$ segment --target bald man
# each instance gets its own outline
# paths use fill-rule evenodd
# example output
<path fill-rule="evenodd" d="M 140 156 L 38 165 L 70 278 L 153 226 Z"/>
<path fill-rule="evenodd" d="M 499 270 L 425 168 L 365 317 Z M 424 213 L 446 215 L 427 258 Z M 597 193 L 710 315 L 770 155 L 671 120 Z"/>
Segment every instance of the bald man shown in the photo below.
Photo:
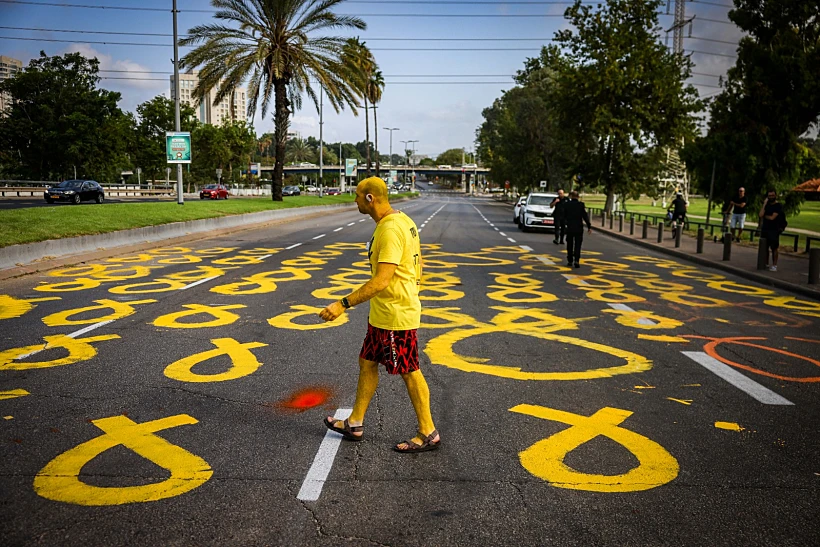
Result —
<path fill-rule="evenodd" d="M 355 402 L 350 417 L 344 421 L 328 417 L 323 421 L 326 427 L 341 434 L 348 441 L 361 441 L 363 437 L 363 424 L 366 411 L 378 385 L 380 364 L 384 366 L 389 374 L 402 376 L 416 414 L 418 425 L 418 434 L 410 440 L 395 445 L 393 449 L 401 453 L 413 453 L 436 450 L 442 442 L 431 417 L 429 388 L 419 368 L 417 330 L 420 326 L 421 306 L 418 295 L 422 272 L 420 246 L 418 231 L 413 221 L 402 212 L 394 210 L 389 203 L 387 187 L 381 178 L 371 176 L 357 185 L 355 201 L 360 213 L 369 215 L 377 225 L 367 247 L 372 277 L 367 283 L 346 297 L 326 307 L 319 315 L 324 321 L 334 321 L 350 307 L 370 301 L 368 329 L 359 357 L 359 375 Z"/>

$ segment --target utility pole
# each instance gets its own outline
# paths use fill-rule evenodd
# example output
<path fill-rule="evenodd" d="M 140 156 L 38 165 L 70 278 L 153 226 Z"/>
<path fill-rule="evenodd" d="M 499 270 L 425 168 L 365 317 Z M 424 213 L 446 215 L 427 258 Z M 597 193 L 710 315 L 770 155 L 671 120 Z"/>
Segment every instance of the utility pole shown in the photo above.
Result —
<path fill-rule="evenodd" d="M 413 156 L 415 156 L 415 143 L 420 142 L 417 140 L 410 140 L 406 142 L 412 145 L 412 154 L 410 158 L 412 183 L 411 188 L 415 188 L 415 172 L 414 168 L 415 166 L 413 162 Z"/>
<path fill-rule="evenodd" d="M 714 183 L 715 178 L 716 162 L 716 158 L 713 162 L 713 166 L 711 178 L 709 194 L 708 201 L 706 219 L 707 228 L 710 222 L 711 204 L 712 206 Z"/>
<path fill-rule="evenodd" d="M 407 183 L 407 173 L 410 159 L 407 155 L 406 153 L 408 149 L 407 145 L 409 141 L 405 141 L 404 140 L 400 141 L 404 144 L 404 151 L 403 156 L 408 158 L 405 164 L 404 177 L 404 182 Z"/>
<path fill-rule="evenodd" d="M 173 0 L 172 10 L 173 12 L 173 29 L 174 51 L 174 91 L 175 113 L 175 132 L 181 132 L 180 105 L 180 93 L 179 70 L 178 48 L 177 9 L 177 0 Z M 177 164 L 177 202 L 180 206 L 184 204 L 182 175 L 182 164 Z"/>

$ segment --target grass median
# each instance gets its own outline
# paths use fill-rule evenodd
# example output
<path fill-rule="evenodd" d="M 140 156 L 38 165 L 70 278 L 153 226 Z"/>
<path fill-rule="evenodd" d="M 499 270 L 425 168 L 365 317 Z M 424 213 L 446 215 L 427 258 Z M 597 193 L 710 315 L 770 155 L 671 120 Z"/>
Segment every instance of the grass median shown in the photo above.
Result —
<path fill-rule="evenodd" d="M 288 196 L 281 202 L 275 202 L 269 198 L 237 198 L 216 201 L 193 199 L 186 200 L 182 207 L 174 201 L 106 203 L 102 205 L 87 203 L 78 206 L 62 204 L 45 207 L 30 207 L 0 212 L 0 247 L 87 235 L 93 235 L 149 226 L 288 208 L 347 203 L 353 203 L 354 195 L 333 196 Z M 401 194 L 391 199 L 409 196 L 415 194 Z"/>

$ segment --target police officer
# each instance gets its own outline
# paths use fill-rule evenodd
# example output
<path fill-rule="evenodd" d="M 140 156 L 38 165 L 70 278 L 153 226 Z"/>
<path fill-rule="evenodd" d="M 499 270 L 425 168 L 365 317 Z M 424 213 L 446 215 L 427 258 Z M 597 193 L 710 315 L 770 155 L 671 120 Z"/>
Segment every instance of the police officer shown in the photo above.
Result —
<path fill-rule="evenodd" d="M 558 196 L 552 201 L 550 205 L 553 209 L 554 229 L 554 244 L 563 244 L 566 231 L 566 223 L 564 217 L 564 205 L 566 198 L 563 189 L 558 189 Z"/>

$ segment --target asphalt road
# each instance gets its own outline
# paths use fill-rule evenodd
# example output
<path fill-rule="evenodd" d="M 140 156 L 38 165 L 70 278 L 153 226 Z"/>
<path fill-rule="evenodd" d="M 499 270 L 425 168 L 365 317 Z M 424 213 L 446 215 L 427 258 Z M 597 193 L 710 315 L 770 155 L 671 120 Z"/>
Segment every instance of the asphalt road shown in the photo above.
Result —
<path fill-rule="evenodd" d="M 415 419 L 401 379 L 384 375 L 366 419 L 364 443 L 341 442 L 321 424 L 323 416 L 351 407 L 356 385 L 356 359 L 366 327 L 367 305 L 349 311 L 347 321 L 324 325 L 314 314 L 334 299 L 348 294 L 368 276 L 364 246 L 373 231 L 373 221 L 352 210 L 199 242 L 184 248 L 162 248 L 4 282 L 0 304 L 0 536 L 7 545 L 817 545 L 820 471 L 819 403 L 820 305 L 716 271 L 673 260 L 598 234 L 586 236 L 582 268 L 565 268 L 563 252 L 547 233 L 520 233 L 512 223 L 511 209 L 488 200 L 438 196 L 399 204 L 420 226 L 424 257 L 422 369 L 430 385 L 434 417 L 444 443 L 440 451 L 410 456 L 393 453 L 391 445 L 414 435 Z"/>

